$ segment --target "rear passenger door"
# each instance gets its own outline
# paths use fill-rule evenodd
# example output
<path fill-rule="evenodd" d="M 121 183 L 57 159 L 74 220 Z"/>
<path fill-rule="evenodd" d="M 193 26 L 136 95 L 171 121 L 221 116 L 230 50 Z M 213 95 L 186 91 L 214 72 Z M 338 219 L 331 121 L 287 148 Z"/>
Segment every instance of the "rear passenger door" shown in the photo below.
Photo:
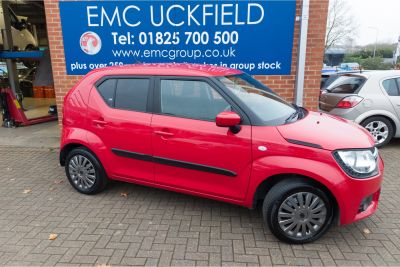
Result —
<path fill-rule="evenodd" d="M 152 148 L 151 140 L 152 132 L 150 123 L 152 116 L 150 104 L 151 100 L 153 80 L 151 77 L 132 77 L 108 77 L 98 83 L 91 91 L 88 111 L 90 131 L 96 135 L 96 138 L 89 138 L 101 153 L 97 153 L 106 169 L 108 175 L 122 179 L 152 181 L 154 180 L 153 169 L 153 164 L 151 160 Z"/>
<path fill-rule="evenodd" d="M 388 98 L 393 107 L 396 111 L 398 117 L 400 118 L 400 77 L 396 77 L 396 78 L 387 79 L 381 82 L 384 89 L 386 92 Z"/>

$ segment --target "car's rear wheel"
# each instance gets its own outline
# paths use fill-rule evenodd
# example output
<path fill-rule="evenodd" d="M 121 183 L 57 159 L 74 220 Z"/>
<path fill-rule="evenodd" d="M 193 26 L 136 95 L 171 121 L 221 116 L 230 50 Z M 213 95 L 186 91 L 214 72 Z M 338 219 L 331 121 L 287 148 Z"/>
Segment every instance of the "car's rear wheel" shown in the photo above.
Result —
<path fill-rule="evenodd" d="M 332 223 L 333 217 L 333 206 L 331 201 L 325 192 L 308 182 L 298 179 L 294 180 L 285 180 L 275 185 L 269 192 L 264 200 L 263 207 L 263 214 L 264 220 L 268 225 L 272 233 L 279 239 L 288 243 L 299 244 L 311 242 L 319 238 L 328 230 Z"/>
<path fill-rule="evenodd" d="M 361 126 L 368 130 L 373 137 L 375 141 L 375 145 L 378 147 L 381 147 L 389 143 L 392 138 L 394 134 L 394 131 L 392 123 L 387 119 L 383 117 L 379 116 L 376 116 L 368 118 L 361 123 Z"/>
<path fill-rule="evenodd" d="M 77 148 L 69 152 L 66 158 L 65 168 L 66 174 L 71 185 L 79 192 L 85 194 L 93 194 L 97 193 L 101 191 L 105 188 L 108 179 L 102 166 L 98 159 L 88 150 L 82 147 Z"/>

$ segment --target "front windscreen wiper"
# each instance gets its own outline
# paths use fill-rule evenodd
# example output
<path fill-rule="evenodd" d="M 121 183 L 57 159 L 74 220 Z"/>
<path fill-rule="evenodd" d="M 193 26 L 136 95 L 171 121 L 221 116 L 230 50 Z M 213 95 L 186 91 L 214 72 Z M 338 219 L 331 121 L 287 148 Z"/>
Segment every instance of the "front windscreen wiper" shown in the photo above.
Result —
<path fill-rule="evenodd" d="M 295 112 L 292 113 L 285 121 L 285 123 L 287 123 L 291 122 L 296 119 L 296 120 L 300 118 L 302 114 L 302 108 L 298 106 L 295 104 L 293 104 L 294 108 L 295 108 Z"/>
<path fill-rule="evenodd" d="M 285 121 L 285 123 L 288 123 L 293 121 L 293 120 L 298 118 L 299 116 L 299 109 L 298 109 L 290 115 Z"/>

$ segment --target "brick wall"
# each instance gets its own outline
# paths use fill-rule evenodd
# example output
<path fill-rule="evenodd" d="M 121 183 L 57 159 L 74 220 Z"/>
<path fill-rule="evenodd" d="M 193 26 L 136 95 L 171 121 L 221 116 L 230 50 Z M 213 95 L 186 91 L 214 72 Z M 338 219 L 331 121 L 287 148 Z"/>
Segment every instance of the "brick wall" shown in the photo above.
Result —
<path fill-rule="evenodd" d="M 320 83 L 320 74 L 322 66 L 326 21 L 329 0 L 310 0 L 310 10 L 306 62 L 304 92 L 304 106 L 313 109 L 317 109 Z M 63 98 L 66 93 L 82 76 L 68 76 L 65 74 L 66 70 L 58 4 L 59 0 L 44 0 L 49 42 L 57 104 L 59 113 L 61 116 Z M 257 76 L 255 77 L 276 91 L 288 101 L 293 101 L 296 70 L 296 62 L 298 46 L 298 39 L 300 22 L 296 22 L 295 27 L 293 49 L 292 69 L 290 75 L 280 76 Z M 301 0 L 297 0 L 296 16 L 300 16 L 301 12 Z"/>

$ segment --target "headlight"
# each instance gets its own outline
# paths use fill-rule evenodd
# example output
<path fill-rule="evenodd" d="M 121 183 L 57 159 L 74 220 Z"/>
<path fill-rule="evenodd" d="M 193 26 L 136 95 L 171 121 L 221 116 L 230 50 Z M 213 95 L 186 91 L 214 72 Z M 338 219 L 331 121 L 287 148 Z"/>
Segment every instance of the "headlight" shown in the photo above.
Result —
<path fill-rule="evenodd" d="M 364 149 L 342 150 L 338 150 L 333 152 L 333 156 L 345 172 L 350 176 L 356 178 L 367 178 L 376 175 L 378 172 L 378 148 L 372 148 L 370 149 Z"/>

